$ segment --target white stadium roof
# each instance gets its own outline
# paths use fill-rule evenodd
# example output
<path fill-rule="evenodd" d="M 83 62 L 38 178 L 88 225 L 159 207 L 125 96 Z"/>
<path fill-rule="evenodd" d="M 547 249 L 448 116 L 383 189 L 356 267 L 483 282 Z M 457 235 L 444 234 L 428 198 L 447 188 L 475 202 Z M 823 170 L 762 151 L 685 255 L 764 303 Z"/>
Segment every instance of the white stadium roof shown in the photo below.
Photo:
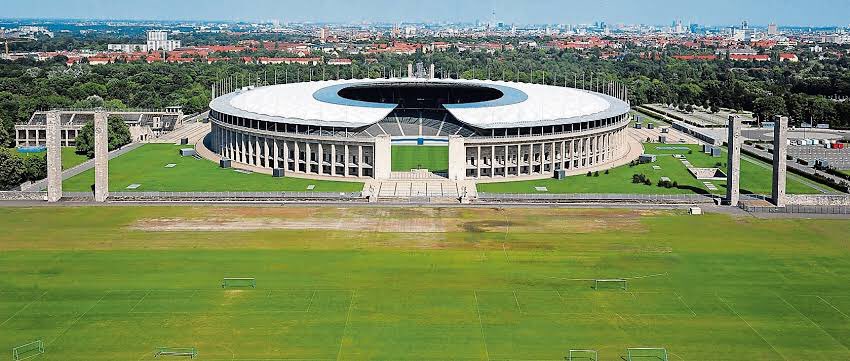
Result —
<path fill-rule="evenodd" d="M 398 105 L 356 101 L 342 98 L 338 94 L 339 89 L 355 85 L 412 83 L 459 84 L 497 88 L 504 94 L 503 98 L 485 102 L 461 104 L 448 104 L 444 107 L 458 120 L 471 126 L 485 129 L 564 124 L 606 118 L 621 115 L 629 111 L 629 105 L 621 100 L 607 95 L 577 89 L 534 84 L 482 80 L 424 79 L 357 79 L 351 80 L 324 81 L 275 85 L 237 91 L 214 99 L 210 105 L 212 109 L 231 115 L 262 120 L 332 127 L 363 127 L 379 122 L 388 116 Z"/>

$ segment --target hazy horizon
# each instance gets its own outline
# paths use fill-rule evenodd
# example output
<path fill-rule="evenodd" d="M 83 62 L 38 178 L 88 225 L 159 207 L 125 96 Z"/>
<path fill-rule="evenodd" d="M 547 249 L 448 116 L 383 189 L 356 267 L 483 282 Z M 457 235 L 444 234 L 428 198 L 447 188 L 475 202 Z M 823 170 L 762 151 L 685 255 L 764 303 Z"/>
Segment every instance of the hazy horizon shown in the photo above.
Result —
<path fill-rule="evenodd" d="M 43 0 L 36 2 L 15 2 L 5 5 L 3 18 L 50 19 L 201 21 L 259 22 L 263 21 L 335 23 L 370 22 L 386 23 L 409 22 L 460 22 L 491 21 L 495 10 L 495 20 L 507 23 L 526 24 L 575 24 L 596 22 L 665 25 L 679 18 L 685 23 L 694 23 L 706 25 L 732 25 L 745 20 L 754 25 L 779 24 L 783 26 L 850 26 L 850 0 L 787 1 L 753 0 L 749 1 L 719 0 L 710 3 L 667 0 L 649 0 L 642 2 L 622 0 L 604 0 L 592 2 L 546 0 L 530 1 L 485 0 L 481 1 L 463 0 L 396 1 L 386 0 L 347 1 L 343 0 L 288 1 L 254 0 L 239 2 L 219 0 L 148 0 L 142 8 L 131 3 L 102 0 Z"/>

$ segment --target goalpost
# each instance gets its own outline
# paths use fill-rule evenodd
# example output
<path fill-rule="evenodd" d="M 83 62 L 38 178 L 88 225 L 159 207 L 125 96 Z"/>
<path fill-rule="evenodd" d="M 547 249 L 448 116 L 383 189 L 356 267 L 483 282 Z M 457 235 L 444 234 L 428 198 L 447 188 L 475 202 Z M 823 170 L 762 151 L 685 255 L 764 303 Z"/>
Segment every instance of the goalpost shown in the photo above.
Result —
<path fill-rule="evenodd" d="M 593 288 L 598 291 L 602 287 L 612 287 L 624 290 L 628 290 L 627 279 L 595 279 L 594 282 Z"/>
<path fill-rule="evenodd" d="M 44 345 L 42 340 L 37 340 L 32 342 L 15 347 L 12 350 L 12 359 L 15 361 L 25 360 L 45 353 Z"/>
<path fill-rule="evenodd" d="M 155 353 L 154 357 L 167 356 L 184 357 L 188 357 L 192 359 L 196 358 L 198 354 L 196 348 L 192 347 L 158 347 Z"/>
<path fill-rule="evenodd" d="M 630 348 L 626 351 L 628 356 L 627 361 L 640 361 L 653 360 L 668 361 L 668 357 L 667 352 L 665 348 Z"/>
<path fill-rule="evenodd" d="M 235 287 L 247 287 L 256 288 L 256 278 L 239 278 L 227 277 L 223 278 L 221 286 L 222 288 Z"/>
<path fill-rule="evenodd" d="M 596 350 L 569 350 L 567 361 L 598 361 L 598 354 Z"/>

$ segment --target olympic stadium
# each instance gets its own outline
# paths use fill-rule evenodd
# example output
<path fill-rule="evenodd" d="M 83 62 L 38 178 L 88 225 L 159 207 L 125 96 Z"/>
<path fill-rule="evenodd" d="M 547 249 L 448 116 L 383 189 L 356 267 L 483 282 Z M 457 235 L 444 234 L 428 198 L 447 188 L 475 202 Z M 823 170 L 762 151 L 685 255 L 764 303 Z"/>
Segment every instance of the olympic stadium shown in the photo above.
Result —
<path fill-rule="evenodd" d="M 581 173 L 623 160 L 628 154 L 626 129 L 629 123 L 629 106 L 625 90 L 612 84 L 600 85 L 595 91 L 548 85 L 485 80 L 410 78 L 336 80 L 249 87 L 243 87 L 216 97 L 210 102 L 212 128 L 207 144 L 210 151 L 241 166 L 284 174 L 288 177 L 349 179 L 391 179 L 394 175 L 392 149 L 397 146 L 443 147 L 449 153 L 446 170 L 435 175 L 454 180 L 489 181 L 548 178 Z"/>

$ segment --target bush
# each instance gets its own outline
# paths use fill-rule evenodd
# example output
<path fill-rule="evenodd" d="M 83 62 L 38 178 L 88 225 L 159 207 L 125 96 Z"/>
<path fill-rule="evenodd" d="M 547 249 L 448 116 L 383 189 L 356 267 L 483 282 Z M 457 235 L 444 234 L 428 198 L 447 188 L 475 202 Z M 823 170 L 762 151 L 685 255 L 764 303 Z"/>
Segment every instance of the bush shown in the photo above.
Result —
<path fill-rule="evenodd" d="M 592 172 L 590 171 L 588 171 L 586 175 L 588 177 L 592 177 Z"/>
<path fill-rule="evenodd" d="M 648 186 L 650 186 L 652 183 L 650 179 L 648 178 L 644 180 L 644 184 Z"/>
<path fill-rule="evenodd" d="M 674 187 L 674 183 L 670 181 L 666 180 L 660 180 L 657 184 L 658 187 L 669 188 L 667 189 L 672 188 Z"/>
<path fill-rule="evenodd" d="M 637 184 L 645 183 L 649 180 L 648 179 L 645 174 L 634 174 L 632 178 L 632 183 Z"/>
<path fill-rule="evenodd" d="M 688 153 L 689 154 L 693 154 L 693 150 L 689 150 Z"/>
<path fill-rule="evenodd" d="M 607 168 L 604 173 L 604 174 L 608 175 L 609 174 L 609 170 Z"/>
<path fill-rule="evenodd" d="M 600 175 L 598 171 L 597 170 L 594 174 L 594 177 L 599 177 L 599 175 Z"/>

